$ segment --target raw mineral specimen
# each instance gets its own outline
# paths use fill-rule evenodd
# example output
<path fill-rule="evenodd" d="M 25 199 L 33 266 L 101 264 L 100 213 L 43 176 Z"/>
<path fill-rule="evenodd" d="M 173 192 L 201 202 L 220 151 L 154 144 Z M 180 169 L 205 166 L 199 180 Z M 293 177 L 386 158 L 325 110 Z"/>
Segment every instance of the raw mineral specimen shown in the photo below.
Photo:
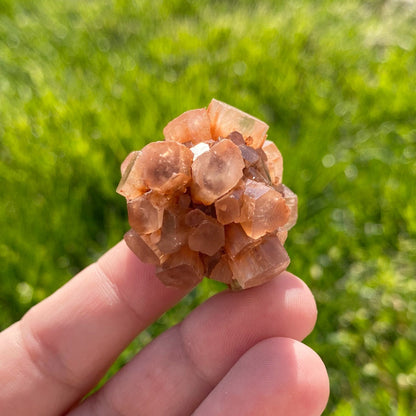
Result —
<path fill-rule="evenodd" d="M 165 285 L 185 288 L 195 286 L 204 276 L 227 284 L 233 289 L 245 289 L 262 284 L 284 271 L 291 261 L 283 246 L 289 229 L 295 225 L 297 218 L 297 195 L 282 183 L 283 163 L 282 155 L 274 143 L 266 139 L 268 125 L 254 117 L 218 100 L 213 99 L 207 108 L 187 111 L 167 124 L 163 131 L 166 140 L 150 143 L 139 151 L 131 152 L 121 166 L 122 176 L 117 192 L 127 199 L 128 218 L 131 228 L 124 236 L 127 245 L 143 262 L 155 264 L 157 269 L 156 274 Z"/>

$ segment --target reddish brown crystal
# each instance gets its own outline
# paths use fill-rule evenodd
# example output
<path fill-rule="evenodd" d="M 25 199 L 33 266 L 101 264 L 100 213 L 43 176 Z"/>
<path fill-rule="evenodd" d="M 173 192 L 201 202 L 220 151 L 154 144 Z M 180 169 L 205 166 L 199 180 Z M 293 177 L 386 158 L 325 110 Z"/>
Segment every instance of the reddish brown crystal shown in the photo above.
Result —
<path fill-rule="evenodd" d="M 184 216 L 170 210 L 164 210 L 163 222 L 160 230 L 155 233 L 156 244 L 160 251 L 167 254 L 175 253 L 177 251 L 186 244 L 189 230 L 184 221 Z"/>
<path fill-rule="evenodd" d="M 129 200 L 135 199 L 149 190 L 153 190 L 160 193 L 165 194 L 173 193 L 177 191 L 184 190 L 191 179 L 191 166 L 193 158 L 193 153 L 184 145 L 174 142 L 155 142 L 149 144 L 130 158 L 128 167 L 125 169 L 117 191 Z"/>
<path fill-rule="evenodd" d="M 220 259 L 215 266 L 211 272 L 208 276 L 210 278 L 230 285 L 233 281 L 233 274 L 230 267 L 228 258 L 226 255 L 222 255 Z"/>
<path fill-rule="evenodd" d="M 158 265 L 165 260 L 168 256 L 162 254 L 154 245 L 147 243 L 150 243 L 149 239 L 147 235 L 141 237 L 135 230 L 131 229 L 124 235 L 124 239 L 128 246 L 143 262 Z M 153 249 L 149 246 L 152 245 Z M 147 244 L 145 241 L 146 238 Z"/>
<path fill-rule="evenodd" d="M 146 186 L 143 180 L 141 173 L 140 163 L 135 162 L 140 158 L 141 152 L 132 152 L 125 160 L 122 165 L 122 177 L 116 191 L 127 199 L 127 201 L 132 200 L 142 195 L 146 192 Z"/>
<path fill-rule="evenodd" d="M 274 185 L 278 185 L 278 184 L 282 183 L 283 169 L 283 159 L 281 153 L 277 147 L 272 141 L 266 140 L 261 149 L 266 153 L 267 159 L 266 164 L 269 171 L 271 180 Z"/>
<path fill-rule="evenodd" d="M 247 144 L 248 144 L 254 148 L 261 148 L 267 136 L 266 134 L 269 126 L 265 123 L 258 119 L 234 107 L 220 101 L 213 99 L 208 107 L 208 113 L 211 123 L 211 134 L 213 139 L 217 139 L 219 137 L 226 137 L 231 133 L 235 131 L 239 132 L 244 138 Z"/>
<path fill-rule="evenodd" d="M 223 247 L 225 242 L 224 227 L 219 222 L 212 218 L 208 217 L 189 232 L 188 243 L 189 248 L 195 251 L 212 256 L 222 247 Z"/>
<path fill-rule="evenodd" d="M 239 148 L 229 140 L 221 140 L 208 151 L 199 156 L 192 164 L 192 178 L 191 191 L 192 197 L 195 202 L 199 202 L 205 205 L 209 205 L 215 202 L 219 198 L 232 189 L 239 182 L 243 175 L 244 162 Z"/>
<path fill-rule="evenodd" d="M 258 163 L 260 159 L 260 155 L 259 154 L 256 150 L 251 147 L 244 144 L 243 145 L 239 145 L 239 148 L 242 154 L 245 164 L 246 168 L 248 168 L 252 166 L 254 166 Z"/>
<path fill-rule="evenodd" d="M 184 113 L 167 124 L 163 131 L 166 141 L 172 141 L 182 143 L 191 142 L 194 144 L 207 141 L 211 139 L 210 124 L 210 120 L 207 111 L 204 107 L 203 109 L 189 110 Z"/>
<path fill-rule="evenodd" d="M 283 246 L 288 236 L 288 231 L 286 230 L 278 230 L 276 234 L 280 241 Z"/>
<path fill-rule="evenodd" d="M 276 236 L 267 236 L 258 244 L 254 246 L 248 251 L 241 252 L 235 259 L 230 261 L 230 267 L 233 274 L 233 278 L 237 280 L 240 285 L 243 289 L 263 284 L 286 269 L 290 262 L 287 252 Z"/>
<path fill-rule="evenodd" d="M 285 200 L 281 194 L 272 188 L 263 183 L 250 180 L 247 180 L 243 198 L 243 216 L 248 219 L 244 221 L 241 224 L 246 234 L 250 237 L 256 239 L 260 237 L 281 227 L 288 221 L 290 212 Z"/>
<path fill-rule="evenodd" d="M 277 189 L 281 192 L 285 200 L 286 204 L 289 209 L 289 216 L 288 220 L 280 229 L 288 231 L 295 225 L 297 221 L 298 203 L 298 199 L 296 194 L 286 186 L 282 183 Z"/>
<path fill-rule="evenodd" d="M 151 233 L 160 229 L 162 225 L 163 215 L 163 208 L 156 207 L 152 202 L 149 193 L 138 197 L 137 198 L 127 202 L 128 216 L 130 225 L 138 234 L 146 234 Z"/>
<path fill-rule="evenodd" d="M 200 257 L 202 261 L 204 268 L 204 276 L 209 277 L 221 258 L 224 254 L 224 251 L 222 248 L 213 255 L 208 255 L 201 253 L 200 252 Z"/>
<path fill-rule="evenodd" d="M 223 247 L 225 241 L 224 230 L 223 226 L 215 219 L 198 209 L 195 209 L 188 212 L 184 217 L 185 223 L 189 228 L 190 226 L 188 237 L 188 247 L 193 250 L 212 257 L 219 249 Z"/>
<path fill-rule="evenodd" d="M 242 219 L 242 212 L 241 212 L 243 200 L 242 198 L 244 191 L 244 183 L 242 182 L 224 196 L 215 201 L 215 207 L 217 220 L 223 225 L 232 223 L 233 222 L 240 222 Z"/>
<path fill-rule="evenodd" d="M 196 227 L 200 225 L 203 221 L 207 219 L 208 216 L 201 210 L 199 209 L 194 209 L 190 211 L 185 215 L 185 224 L 189 227 Z"/>
<path fill-rule="evenodd" d="M 137 151 L 131 151 L 128 156 L 125 158 L 120 167 L 121 172 L 122 176 L 126 170 L 137 156 L 139 152 Z"/>
<path fill-rule="evenodd" d="M 229 257 L 233 259 L 241 252 L 247 248 L 256 245 L 257 240 L 251 238 L 247 235 L 243 229 L 240 224 L 232 223 L 225 227 L 225 235 L 226 239 L 225 246 L 225 250 Z"/>
<path fill-rule="evenodd" d="M 260 166 L 252 166 L 245 168 L 243 171 L 245 177 L 254 181 L 263 183 L 268 184 L 271 182 L 269 178 L 269 175 L 265 173 L 264 169 Z"/>
<path fill-rule="evenodd" d="M 121 166 L 122 178 L 117 189 L 127 200 L 129 222 L 132 228 L 125 235 L 125 241 L 132 251 L 143 261 L 157 265 L 157 276 L 165 285 L 188 288 L 194 286 L 205 276 L 227 284 L 233 289 L 244 289 L 264 283 L 285 270 L 289 263 L 289 258 L 283 246 L 290 228 L 295 224 L 297 217 L 297 196 L 282 183 L 283 164 L 281 154 L 273 142 L 265 140 L 268 127 L 265 123 L 231 106 L 213 99 L 208 108 L 188 111 L 170 122 L 164 129 L 165 141 L 150 143 L 141 150 L 130 153 Z"/>
<path fill-rule="evenodd" d="M 142 151 L 140 160 L 142 176 L 144 182 L 149 189 L 162 193 L 172 193 L 179 190 L 185 189 L 191 178 L 191 167 L 193 156 L 192 152 L 186 147 L 176 142 L 156 142 L 148 144 Z"/>
<path fill-rule="evenodd" d="M 231 140 L 232 142 L 238 146 L 243 145 L 245 145 L 245 141 L 243 136 L 242 135 L 242 134 L 237 131 L 232 131 L 227 137 L 227 139 Z"/>
<path fill-rule="evenodd" d="M 186 247 L 184 247 L 173 255 L 169 256 L 167 260 L 158 268 L 156 274 L 162 282 L 169 286 L 173 286 L 181 288 L 191 287 L 197 284 L 203 277 L 203 264 L 197 252 L 193 251 Z"/>

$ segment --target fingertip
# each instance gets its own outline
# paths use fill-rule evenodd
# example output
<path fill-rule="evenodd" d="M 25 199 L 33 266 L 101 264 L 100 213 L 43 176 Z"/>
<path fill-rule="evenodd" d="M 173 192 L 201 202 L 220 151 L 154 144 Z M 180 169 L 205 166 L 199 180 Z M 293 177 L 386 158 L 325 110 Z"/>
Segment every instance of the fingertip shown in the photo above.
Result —
<path fill-rule="evenodd" d="M 284 293 L 284 301 L 287 309 L 292 311 L 296 315 L 295 319 L 297 323 L 297 336 L 293 336 L 293 339 L 302 340 L 310 334 L 315 326 L 317 319 L 318 312 L 315 298 L 311 290 L 302 279 L 289 272 L 285 272 L 277 278 L 281 280 L 280 284 L 284 285 L 288 288 Z"/>
<path fill-rule="evenodd" d="M 293 339 L 276 337 L 261 341 L 245 353 L 198 408 L 194 414 L 198 416 L 213 416 L 226 414 L 231 416 L 268 415 L 305 416 L 320 416 L 328 403 L 329 387 L 328 376 L 323 362 L 315 352 L 305 345 Z"/>
<path fill-rule="evenodd" d="M 295 351 L 297 351 L 298 359 L 298 369 L 299 393 L 301 396 L 305 407 L 312 410 L 311 415 L 321 415 L 325 408 L 328 402 L 330 391 L 329 379 L 325 364 L 319 355 L 312 349 L 309 346 L 294 340 Z"/>
<path fill-rule="evenodd" d="M 285 271 L 261 287 L 250 289 L 259 292 L 256 296 L 262 297 L 269 302 L 274 315 L 278 317 L 282 310 L 290 313 L 290 319 L 285 323 L 287 324 L 282 334 L 274 334 L 298 340 L 302 340 L 308 336 L 312 331 L 317 321 L 317 305 L 313 294 L 305 282 L 290 272 Z M 283 322 L 279 322 L 280 326 L 286 324 Z M 263 303 L 265 308 L 267 303 Z"/>
<path fill-rule="evenodd" d="M 298 416 L 302 415 L 315 416 L 321 415 L 327 405 L 330 389 L 328 375 L 325 365 L 320 357 L 316 352 L 306 345 L 296 340 L 279 337 L 275 337 L 263 341 L 254 346 L 250 351 L 254 356 L 250 358 L 254 362 L 262 359 L 271 379 L 272 387 L 277 391 L 281 391 L 283 381 L 286 389 L 294 399 L 288 404 L 291 410 L 287 415 L 294 415 Z"/>

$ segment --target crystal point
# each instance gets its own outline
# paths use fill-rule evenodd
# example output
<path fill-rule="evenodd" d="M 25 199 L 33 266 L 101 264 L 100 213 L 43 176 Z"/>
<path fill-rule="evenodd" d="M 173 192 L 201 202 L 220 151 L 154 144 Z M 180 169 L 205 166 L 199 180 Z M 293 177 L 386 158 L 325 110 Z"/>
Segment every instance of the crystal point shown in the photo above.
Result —
<path fill-rule="evenodd" d="M 126 159 L 123 163 L 121 168 L 122 170 L 122 177 L 116 191 L 121 195 L 123 195 L 128 201 L 136 198 L 142 195 L 146 192 L 146 186 L 143 180 L 140 170 L 140 166 L 141 152 L 139 151 L 137 152 L 132 152 Z"/>
<path fill-rule="evenodd" d="M 131 229 L 124 235 L 124 239 L 127 245 L 136 255 L 142 262 L 147 263 L 158 265 L 162 262 L 167 258 L 153 245 L 151 243 L 147 236 L 139 235 L 135 230 Z"/>
<path fill-rule="evenodd" d="M 212 138 L 216 139 L 219 137 L 226 137 L 231 133 L 235 131 L 239 132 L 244 137 L 245 141 L 255 148 L 258 148 L 262 146 L 266 138 L 266 134 L 269 127 L 266 123 L 232 106 L 217 100 L 213 99 L 208 107 L 208 113 L 211 123 L 211 130 Z"/>

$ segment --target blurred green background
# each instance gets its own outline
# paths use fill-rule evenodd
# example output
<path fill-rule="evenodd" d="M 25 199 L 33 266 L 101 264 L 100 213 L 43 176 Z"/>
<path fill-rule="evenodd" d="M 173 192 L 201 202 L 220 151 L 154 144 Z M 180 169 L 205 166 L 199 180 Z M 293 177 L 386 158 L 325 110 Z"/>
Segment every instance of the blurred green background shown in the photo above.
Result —
<path fill-rule="evenodd" d="M 408 0 L 332 1 L 194 1 L 188 0 L 110 1 L 0 0 L 0 330 L 6 327 L 114 244 L 128 228 L 124 199 L 114 192 L 119 180 L 119 165 L 127 153 L 161 137 L 164 124 L 186 110 L 206 106 L 212 97 L 228 102 L 270 123 L 269 137 L 275 141 L 285 157 L 285 183 L 300 195 L 299 222 L 290 235 L 286 246 L 292 258 L 291 271 L 302 277 L 316 295 L 319 311 L 317 327 L 305 342 L 317 351 L 327 365 L 331 381 L 331 397 L 325 415 L 416 415 L 416 3 Z M 182 318 L 192 308 L 219 289 L 217 285 L 204 281 L 201 286 L 130 345 L 107 375 L 112 374 L 153 337 Z"/>

